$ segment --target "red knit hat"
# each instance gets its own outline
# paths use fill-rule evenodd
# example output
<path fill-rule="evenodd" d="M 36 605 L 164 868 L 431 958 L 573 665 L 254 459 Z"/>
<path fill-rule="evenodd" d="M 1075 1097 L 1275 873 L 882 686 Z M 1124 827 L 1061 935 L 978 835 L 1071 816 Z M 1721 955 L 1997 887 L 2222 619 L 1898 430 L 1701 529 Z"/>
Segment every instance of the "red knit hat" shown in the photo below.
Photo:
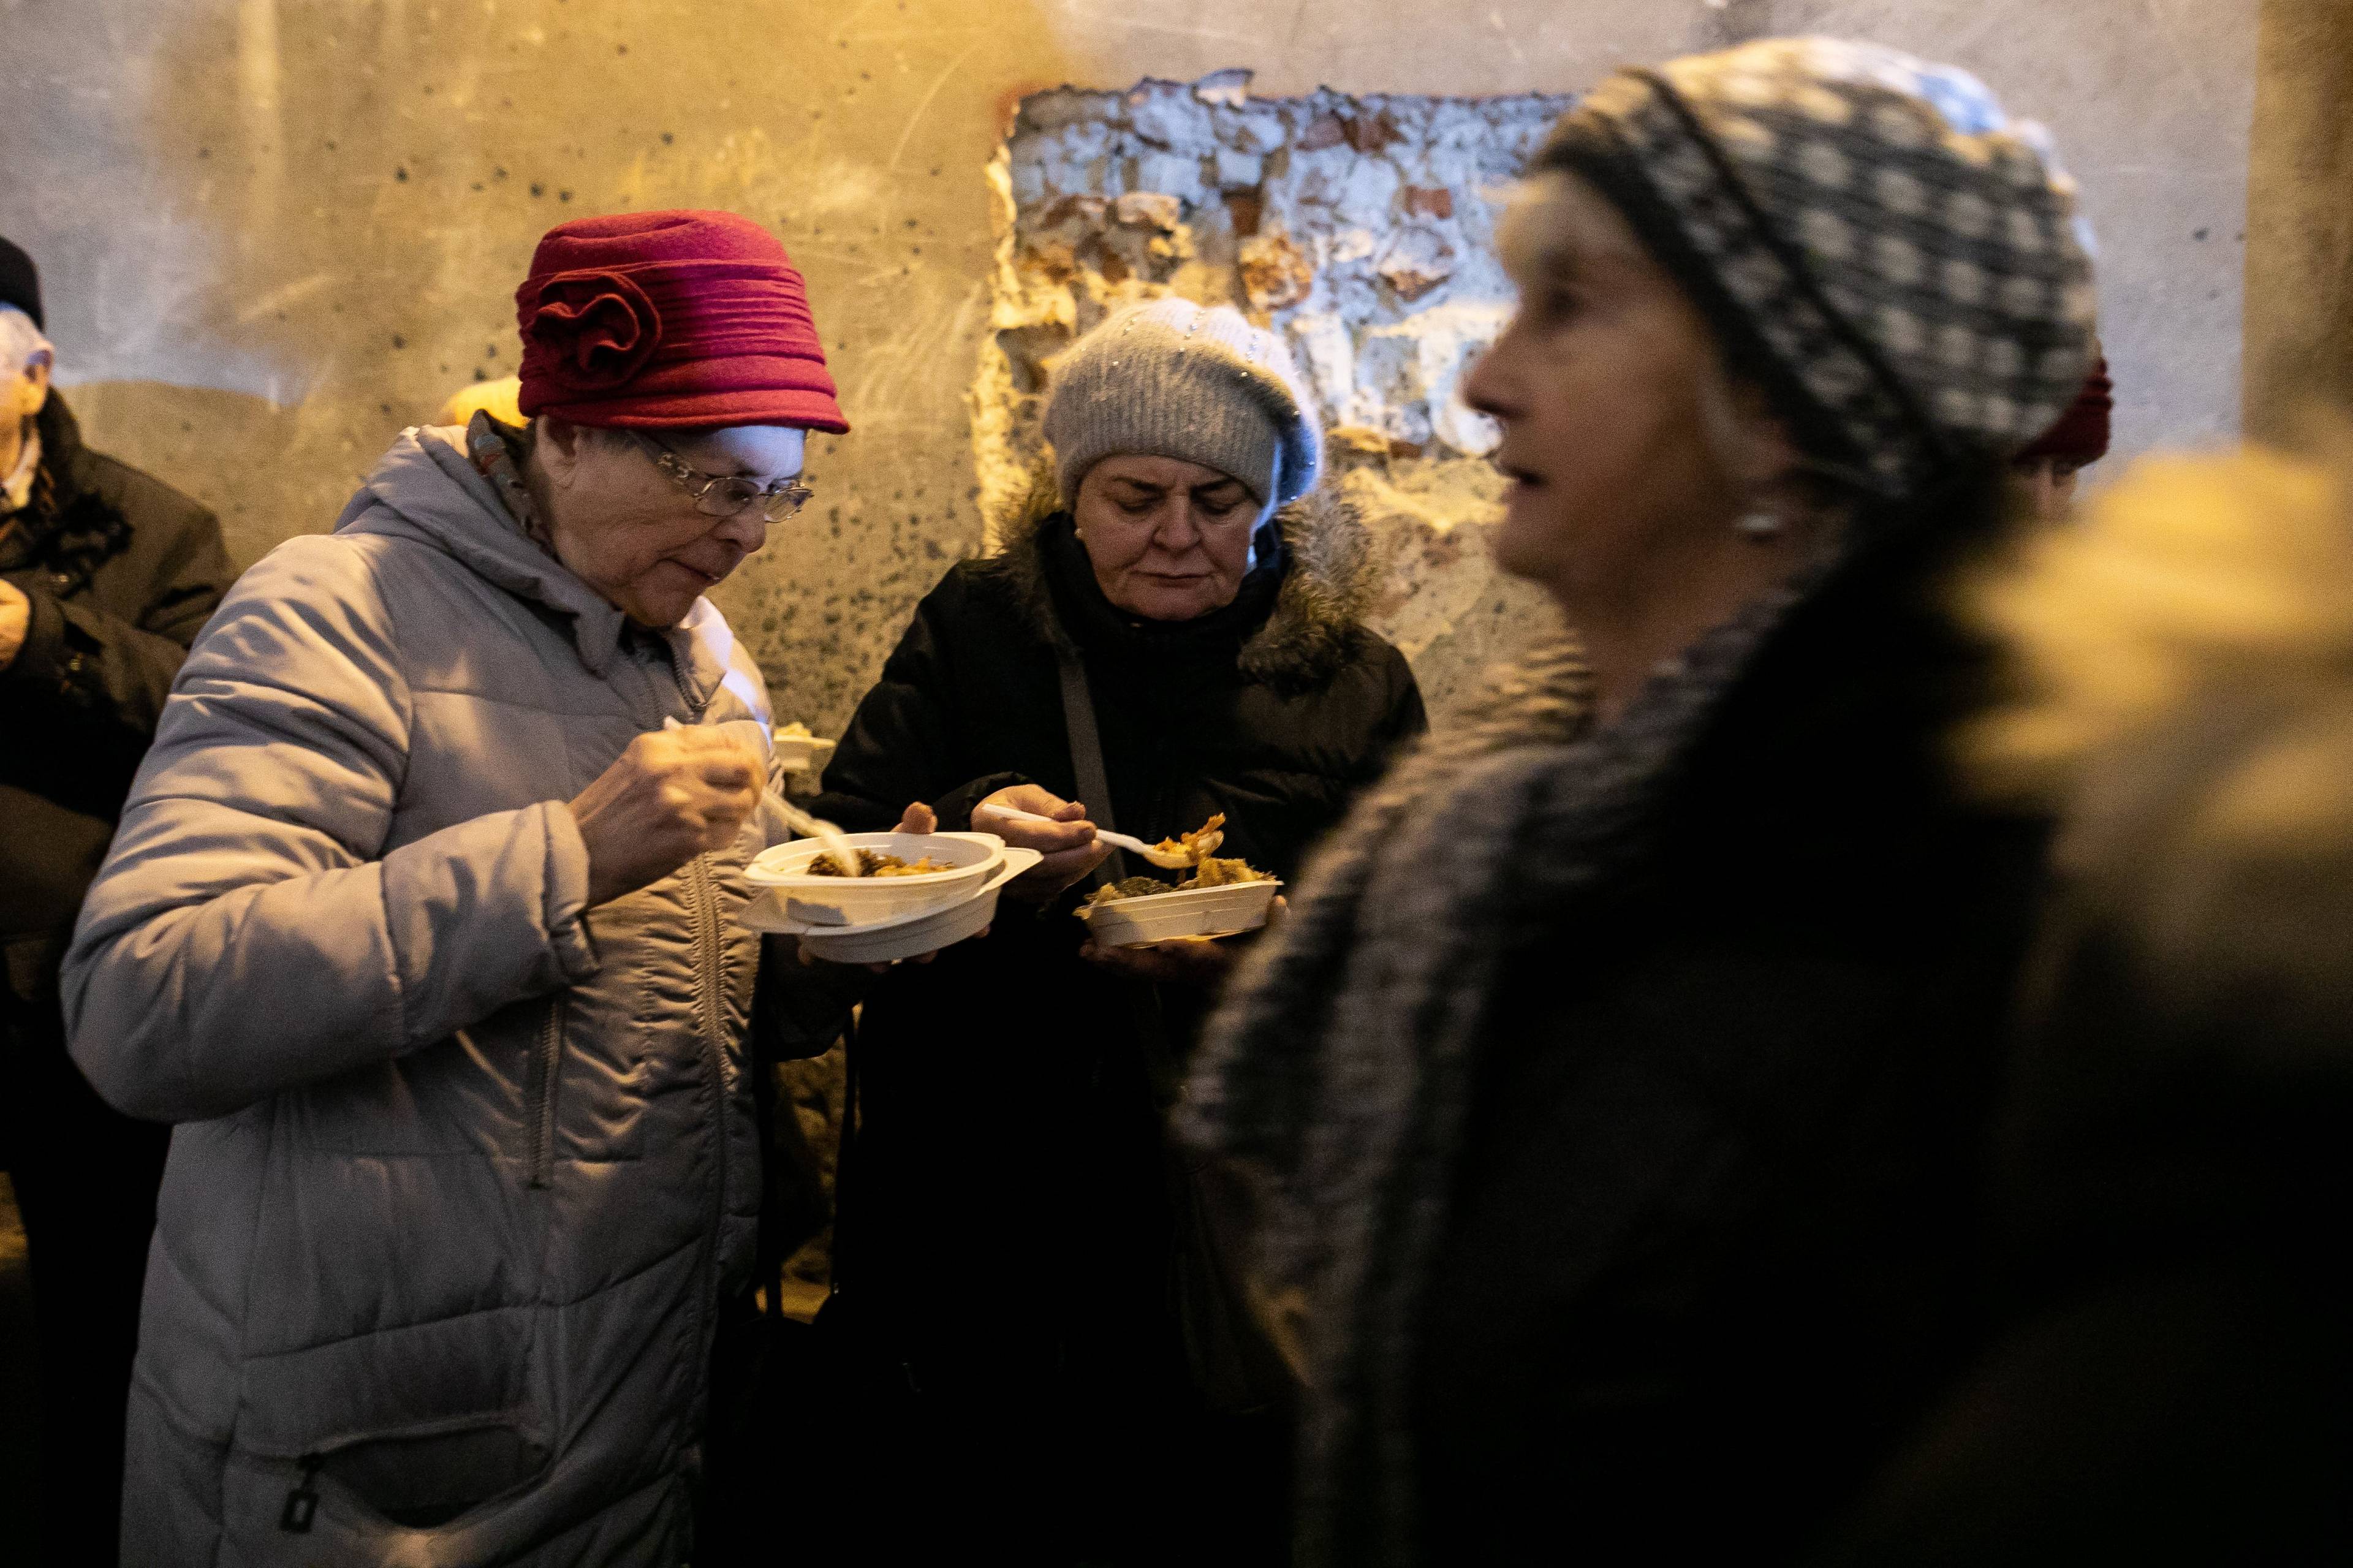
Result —
<path fill-rule="evenodd" d="M 2102 458 L 2109 451 L 2113 388 L 2105 359 L 2098 359 L 2072 405 L 2047 431 L 2015 457 L 2013 464 L 2027 465 L 2052 458 L 2083 467 Z"/>
<path fill-rule="evenodd" d="M 544 413 L 591 427 L 670 428 L 765 425 L 847 431 L 800 277 L 779 242 L 759 225 L 727 212 L 678 210 L 574 219 L 549 231 L 537 247 L 529 277 L 516 293 L 522 343 L 520 408 L 526 416 Z"/>

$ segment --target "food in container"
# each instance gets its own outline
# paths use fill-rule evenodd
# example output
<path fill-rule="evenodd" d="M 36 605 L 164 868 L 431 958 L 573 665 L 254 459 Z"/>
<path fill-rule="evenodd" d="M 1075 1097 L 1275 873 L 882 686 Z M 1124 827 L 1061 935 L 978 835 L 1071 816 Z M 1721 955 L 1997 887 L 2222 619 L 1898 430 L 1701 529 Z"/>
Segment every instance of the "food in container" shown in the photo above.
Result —
<path fill-rule="evenodd" d="M 859 875 L 865 877 L 902 877 L 923 875 L 955 869 L 955 866 L 939 863 L 928 856 L 912 862 L 902 858 L 869 849 L 858 849 L 854 851 L 859 862 Z M 807 868 L 811 875 L 846 878 L 849 873 L 833 855 L 821 855 Z"/>
<path fill-rule="evenodd" d="M 1096 888 L 1081 905 L 1082 911 L 1110 902 L 1163 894 L 1171 890 L 1170 884 L 1151 876 L 1134 876 Z"/>
<path fill-rule="evenodd" d="M 761 899 L 745 910 L 745 923 L 761 931 L 797 936 L 807 952 L 827 961 L 846 963 L 889 963 L 937 951 L 979 933 L 995 919 L 1000 889 L 1014 878 L 1035 867 L 1042 858 L 1035 849 L 1007 848 L 976 890 L 950 906 L 853 926 L 835 927 L 796 919 Z"/>
<path fill-rule="evenodd" d="M 1157 849 L 1174 854 L 1185 854 L 1198 866 L 1212 855 L 1222 845 L 1225 814 L 1219 813 L 1212 816 L 1203 826 L 1172 839 L 1163 839 L 1155 846 Z"/>
<path fill-rule="evenodd" d="M 1218 858 L 1212 852 L 1222 844 L 1222 813 L 1196 831 L 1161 842 L 1159 847 L 1193 855 L 1195 872 L 1175 887 L 1150 876 L 1131 877 L 1095 889 L 1076 911 L 1096 942 L 1112 946 L 1131 946 L 1184 938 L 1233 935 L 1264 926 L 1281 883 L 1237 858 Z"/>
<path fill-rule="evenodd" d="M 1205 888 L 1164 890 L 1156 894 L 1090 901 L 1079 910 L 1095 942 L 1111 946 L 1132 946 L 1185 938 L 1231 936 L 1264 926 L 1282 882 L 1267 877 L 1253 880 Z"/>
<path fill-rule="evenodd" d="M 969 833 L 919 835 L 894 833 L 847 834 L 843 841 L 853 852 L 871 852 L 902 863 L 899 874 L 849 878 L 835 865 L 828 875 L 815 865 L 827 852 L 815 839 L 797 840 L 763 851 L 746 868 L 745 879 L 756 890 L 759 919 L 797 918 L 822 926 L 858 926 L 946 907 L 974 896 L 1002 863 L 1008 851 L 997 835 Z M 944 869 L 923 871 L 913 868 L 926 858 Z"/>

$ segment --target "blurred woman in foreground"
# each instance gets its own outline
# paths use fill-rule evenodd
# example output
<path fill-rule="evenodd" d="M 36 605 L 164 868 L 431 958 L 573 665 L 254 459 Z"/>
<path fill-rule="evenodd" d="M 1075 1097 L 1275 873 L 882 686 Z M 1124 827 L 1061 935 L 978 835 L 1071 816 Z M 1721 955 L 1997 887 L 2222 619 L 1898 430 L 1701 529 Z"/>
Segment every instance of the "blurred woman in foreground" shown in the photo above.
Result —
<path fill-rule="evenodd" d="M 1827 1526 L 1966 1350 L 1967 1226 L 2004 1006 L 2038 894 L 2042 826 L 1965 798 L 1947 782 L 1942 736 L 1978 699 L 1982 658 L 1940 608 L 1948 568 L 1997 535 L 2007 459 L 2068 405 L 2088 369 L 2093 297 L 2067 180 L 1974 79 L 1867 45 L 1774 40 L 1610 78 L 1561 122 L 1511 215 L 1505 244 L 1523 304 L 1468 390 L 1504 426 L 1497 460 L 1514 480 L 1494 549 L 1503 566 L 1551 590 L 1585 654 L 1538 661 L 1470 731 L 1412 761 L 1341 830 L 1283 933 L 1247 964 L 1191 1086 L 1190 1130 L 1259 1179 L 1262 1284 L 1307 1373 L 1299 1542 L 1304 1562 L 1781 1561 Z"/>
<path fill-rule="evenodd" d="M 2067 889 L 2044 935 L 2027 1033 L 2006 1104 L 1996 1208 L 2001 1333 L 1918 1438 L 1837 1560 L 1842 1563 L 1930 1564 L 2073 1561 L 2320 1563 L 2353 1554 L 2345 1479 L 2353 1470 L 2353 1369 L 2338 1236 L 2353 1205 L 2353 437 L 2338 430 L 2321 458 L 2267 452 L 2145 463 L 2071 531 L 2040 539 L 2024 568 L 1989 584 L 1983 613 L 2010 638 L 2031 696 L 1978 734 L 1987 771 L 2063 808 L 2057 861 Z"/>

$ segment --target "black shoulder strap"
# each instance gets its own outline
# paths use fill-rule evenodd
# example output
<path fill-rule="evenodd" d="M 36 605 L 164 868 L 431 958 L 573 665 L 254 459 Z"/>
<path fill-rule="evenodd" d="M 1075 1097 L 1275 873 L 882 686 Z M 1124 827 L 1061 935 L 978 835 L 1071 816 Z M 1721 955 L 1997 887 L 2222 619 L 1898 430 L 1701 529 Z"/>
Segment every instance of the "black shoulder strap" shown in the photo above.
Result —
<path fill-rule="evenodd" d="M 1081 799 L 1087 804 L 1090 818 L 1098 827 L 1116 829 L 1096 716 L 1085 671 L 1075 654 L 1066 647 L 1060 652 L 1060 684 L 1075 775 Z M 1164 1000 L 1157 984 L 1141 984 L 1136 986 L 1135 1040 L 1158 1103 L 1164 1108 L 1175 1103 L 1182 1079 L 1171 1050 Z M 1126 879 L 1128 871 L 1123 852 L 1114 849 L 1094 870 L 1090 880 L 1098 886 Z"/>
<path fill-rule="evenodd" d="M 1065 647 L 1058 651 L 1061 695 L 1075 779 L 1081 800 L 1088 805 L 1089 818 L 1100 828 L 1116 829 L 1096 716 L 1084 668 L 1074 651 Z M 1126 879 L 1124 855 L 1115 849 L 1093 872 L 1092 880 L 1098 884 Z"/>

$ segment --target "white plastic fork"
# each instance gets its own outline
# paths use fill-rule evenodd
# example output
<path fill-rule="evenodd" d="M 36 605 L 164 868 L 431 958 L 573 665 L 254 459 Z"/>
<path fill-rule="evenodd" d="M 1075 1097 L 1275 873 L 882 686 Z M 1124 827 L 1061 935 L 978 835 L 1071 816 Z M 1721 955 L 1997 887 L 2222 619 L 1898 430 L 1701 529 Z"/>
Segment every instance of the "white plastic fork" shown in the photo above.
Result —
<path fill-rule="evenodd" d="M 1136 854 L 1153 865 L 1168 869 L 1191 869 L 1197 865 L 1193 856 L 1185 852 L 1164 850 L 1128 835 L 1097 827 L 1097 841 Z M 998 805 L 985 805 L 976 809 L 976 815 L 982 811 L 1008 818 L 1051 826 L 1070 826 L 1047 816 Z"/>

